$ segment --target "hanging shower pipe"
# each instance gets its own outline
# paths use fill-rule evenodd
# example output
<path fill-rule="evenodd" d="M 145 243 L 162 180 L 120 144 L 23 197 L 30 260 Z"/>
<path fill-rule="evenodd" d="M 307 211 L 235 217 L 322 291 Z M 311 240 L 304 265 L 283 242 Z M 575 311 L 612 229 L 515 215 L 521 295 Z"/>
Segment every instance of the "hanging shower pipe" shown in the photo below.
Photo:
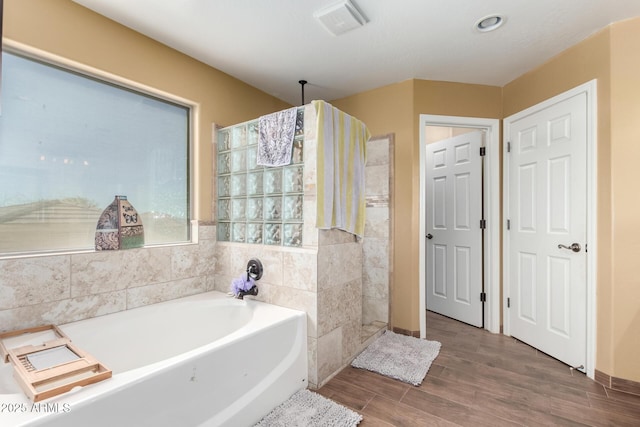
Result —
<path fill-rule="evenodd" d="M 298 82 L 301 86 L 302 104 L 300 105 L 305 105 L 305 104 L 304 85 L 308 83 L 306 80 L 299 80 L 299 82 Z"/>

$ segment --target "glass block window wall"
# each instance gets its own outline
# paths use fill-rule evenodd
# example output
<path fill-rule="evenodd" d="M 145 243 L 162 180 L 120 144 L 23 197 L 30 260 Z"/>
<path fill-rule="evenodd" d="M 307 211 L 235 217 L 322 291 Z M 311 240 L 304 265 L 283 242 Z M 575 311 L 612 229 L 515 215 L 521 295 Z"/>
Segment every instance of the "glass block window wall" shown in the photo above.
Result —
<path fill-rule="evenodd" d="M 303 214 L 303 141 L 304 137 L 303 120 L 303 108 L 298 108 L 291 164 L 283 167 L 266 167 L 257 165 L 258 119 L 248 122 L 220 129 L 217 136 L 217 224 L 218 240 L 243 243 L 294 246 L 302 246 Z"/>

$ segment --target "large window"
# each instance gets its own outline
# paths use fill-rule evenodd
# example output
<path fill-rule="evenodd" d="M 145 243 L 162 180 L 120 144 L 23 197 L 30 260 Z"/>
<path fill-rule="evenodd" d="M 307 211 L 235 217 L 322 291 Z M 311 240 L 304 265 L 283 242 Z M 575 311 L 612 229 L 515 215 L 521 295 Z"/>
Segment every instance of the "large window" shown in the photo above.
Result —
<path fill-rule="evenodd" d="M 190 116 L 190 108 L 14 54 L 3 52 L 2 57 L 2 107 L 0 117 L 0 254 L 93 249 L 97 221 L 103 209 L 113 201 L 116 195 L 125 195 L 138 212 L 143 221 L 146 245 L 163 244 L 189 241 L 190 215 L 188 167 Z"/>

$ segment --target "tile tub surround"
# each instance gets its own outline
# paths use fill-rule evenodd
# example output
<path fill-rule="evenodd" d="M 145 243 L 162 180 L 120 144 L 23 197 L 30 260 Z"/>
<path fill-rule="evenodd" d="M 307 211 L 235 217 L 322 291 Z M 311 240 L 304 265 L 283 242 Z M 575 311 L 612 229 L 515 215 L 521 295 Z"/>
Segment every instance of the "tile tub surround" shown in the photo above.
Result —
<path fill-rule="evenodd" d="M 245 244 L 229 242 L 218 242 L 216 247 L 217 259 L 217 265 L 215 275 L 215 290 L 228 293 L 233 278 L 240 277 L 246 269 L 247 259 L 258 258 L 263 265 L 264 271 L 262 278 L 257 282 L 259 292 L 257 296 L 247 297 L 272 304 L 307 312 L 308 374 L 309 385 L 313 388 L 317 385 L 316 353 L 317 335 L 317 269 L 317 250 L 313 248 L 294 248 L 253 244 Z"/>
<path fill-rule="evenodd" d="M 216 253 L 215 290 L 229 292 L 231 281 L 245 272 L 247 259 L 259 258 L 264 266 L 264 274 L 258 283 L 259 293 L 254 299 L 285 307 L 305 311 L 307 315 L 308 365 L 309 387 L 318 388 L 352 360 L 365 347 L 361 340 L 362 286 L 361 268 L 362 262 L 362 243 L 354 241 L 354 237 L 347 233 L 335 230 L 317 230 L 319 247 L 293 248 L 263 245 L 255 245 L 230 242 L 217 242 Z"/>
<path fill-rule="evenodd" d="M 198 225 L 198 243 L 172 246 L 45 256 L 0 260 L 0 333 L 45 324 L 62 324 L 208 291 L 214 289 L 216 227 L 208 222 Z"/>

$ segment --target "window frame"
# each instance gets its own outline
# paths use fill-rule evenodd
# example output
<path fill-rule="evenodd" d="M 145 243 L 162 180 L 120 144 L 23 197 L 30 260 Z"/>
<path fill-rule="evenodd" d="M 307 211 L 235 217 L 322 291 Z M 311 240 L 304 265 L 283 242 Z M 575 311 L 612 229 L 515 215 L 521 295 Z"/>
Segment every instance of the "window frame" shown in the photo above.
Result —
<path fill-rule="evenodd" d="M 199 200 L 195 178 L 199 173 L 198 169 L 196 143 L 199 138 L 199 126 L 200 104 L 191 100 L 133 80 L 39 49 L 5 38 L 2 42 L 2 47 L 0 51 L 15 55 L 69 72 L 126 90 L 160 99 L 188 109 L 187 166 L 187 187 L 189 232 L 189 240 L 182 242 L 178 242 L 155 244 L 145 244 L 142 248 L 180 246 L 198 244 L 198 222 L 194 214 L 198 212 Z M 36 257 L 83 253 L 91 253 L 98 252 L 94 249 L 79 249 L 41 250 L 18 252 L 8 252 L 0 253 L 0 260 L 8 259 Z M 0 106 L 2 101 L 0 97 Z"/>

